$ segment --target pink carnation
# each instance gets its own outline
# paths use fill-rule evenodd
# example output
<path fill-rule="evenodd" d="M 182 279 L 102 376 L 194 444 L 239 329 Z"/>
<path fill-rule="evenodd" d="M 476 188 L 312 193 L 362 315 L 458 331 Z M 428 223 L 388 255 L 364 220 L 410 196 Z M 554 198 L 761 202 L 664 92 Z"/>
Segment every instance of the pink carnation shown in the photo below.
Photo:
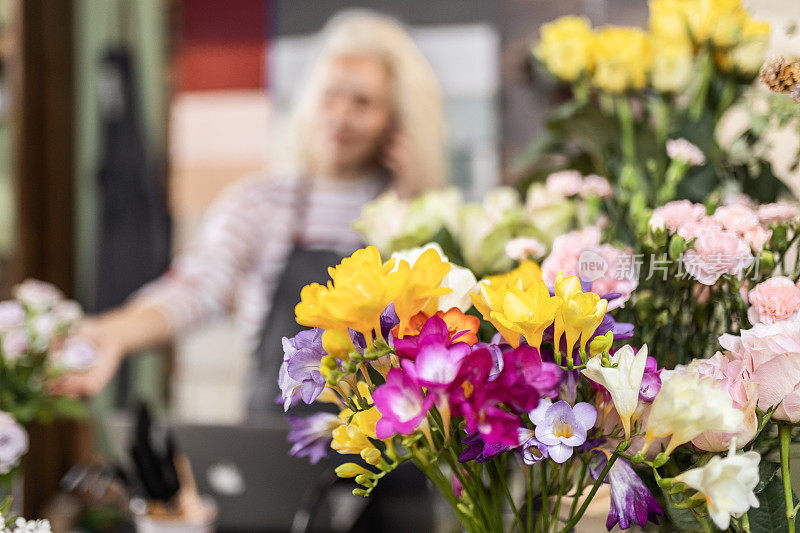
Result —
<path fill-rule="evenodd" d="M 753 439 L 757 430 L 757 416 L 755 410 L 757 399 L 757 385 L 749 382 L 745 361 L 718 351 L 713 357 L 703 360 L 695 360 L 688 368 L 693 368 L 702 376 L 712 377 L 716 387 L 723 389 L 729 393 L 734 407 L 743 411 L 745 416 L 744 423 L 738 432 L 734 434 L 717 431 L 707 431 L 692 440 L 692 444 L 705 451 L 723 452 L 729 448 L 731 440 L 735 437 L 737 441 L 737 447 L 741 448 Z"/>
<path fill-rule="evenodd" d="M 794 423 L 800 421 L 800 321 L 796 318 L 768 324 L 758 323 L 748 330 L 742 330 L 739 336 L 726 334 L 719 338 L 720 344 L 731 352 L 731 357 L 739 359 L 744 362 L 746 375 L 750 381 L 758 385 L 758 407 L 765 411 L 775 406 L 773 418 Z"/>
<path fill-rule="evenodd" d="M 749 292 L 749 301 L 751 305 L 748 311 L 748 319 L 754 324 L 759 322 L 769 324 L 795 317 L 800 309 L 800 289 L 788 277 L 778 276 L 769 279 L 759 284 Z"/>
<path fill-rule="evenodd" d="M 759 220 L 755 212 L 747 206 L 739 204 L 722 206 L 717 209 L 712 218 L 722 224 L 725 229 L 734 233 L 743 234 L 748 231 L 759 225 Z"/>
<path fill-rule="evenodd" d="M 772 230 L 763 228 L 762 226 L 758 225 L 745 232 L 742 236 L 754 252 L 759 253 L 761 252 L 766 244 L 770 239 L 772 235 Z"/>
<path fill-rule="evenodd" d="M 604 275 L 598 279 L 592 280 L 592 292 L 601 296 L 612 293 L 618 293 L 622 296 L 613 300 L 608 305 L 609 310 L 621 307 L 629 299 L 631 294 L 638 287 L 638 277 L 634 267 L 633 258 L 630 250 L 623 250 L 607 244 L 590 249 L 600 255 L 608 266 Z"/>
<path fill-rule="evenodd" d="M 691 220 L 681 225 L 677 230 L 677 234 L 687 240 L 697 237 L 702 233 L 706 231 L 722 231 L 723 229 L 722 224 L 708 216 L 704 216 L 697 220 Z"/>
<path fill-rule="evenodd" d="M 558 273 L 563 272 L 565 276 L 578 275 L 578 262 L 580 255 L 584 250 L 598 246 L 600 242 L 601 234 L 599 229 L 593 226 L 570 232 L 560 236 L 554 240 L 551 253 L 541 264 L 543 279 L 551 288 L 555 283 Z"/>
<path fill-rule="evenodd" d="M 597 175 L 592 174 L 587 176 L 583 179 L 580 195 L 584 197 L 596 196 L 602 198 L 606 198 L 611 196 L 613 191 L 611 186 L 607 179 Z"/>
<path fill-rule="evenodd" d="M 655 209 L 652 214 L 651 221 L 651 227 L 653 227 L 653 218 L 657 221 L 659 226 L 662 226 L 674 232 L 683 224 L 690 221 L 696 221 L 705 215 L 705 207 L 700 204 L 695 204 L 687 200 L 679 200 L 670 202 Z"/>
<path fill-rule="evenodd" d="M 566 197 L 577 195 L 581 190 L 583 183 L 582 175 L 577 171 L 573 170 L 563 170 L 550 174 L 547 178 L 545 184 L 547 191 L 561 196 Z"/>
<path fill-rule="evenodd" d="M 703 285 L 712 285 L 724 274 L 739 276 L 752 264 L 753 258 L 750 248 L 744 240 L 736 234 L 726 231 L 704 231 L 698 235 L 693 247 L 684 253 L 683 260 L 687 272 Z"/>
<path fill-rule="evenodd" d="M 758 216 L 761 221 L 766 224 L 777 223 L 786 223 L 797 219 L 800 215 L 800 211 L 797 205 L 785 202 L 779 202 L 761 205 L 758 209 Z"/>

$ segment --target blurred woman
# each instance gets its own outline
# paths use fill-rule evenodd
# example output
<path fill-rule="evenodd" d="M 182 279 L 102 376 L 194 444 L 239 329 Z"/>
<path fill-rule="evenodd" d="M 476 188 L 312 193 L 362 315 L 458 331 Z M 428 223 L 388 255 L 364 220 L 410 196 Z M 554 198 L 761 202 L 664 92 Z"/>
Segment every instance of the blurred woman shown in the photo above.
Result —
<path fill-rule="evenodd" d="M 289 170 L 248 179 L 229 188 L 210 208 L 199 233 L 189 248 L 177 256 L 165 274 L 136 293 L 124 306 L 99 316 L 88 318 L 80 325 L 78 335 L 94 341 L 101 357 L 89 371 L 70 375 L 53 385 L 55 392 L 77 395 L 94 395 L 103 389 L 128 354 L 171 340 L 178 332 L 235 308 L 246 344 L 258 356 L 258 374 L 251 384 L 250 411 L 270 408 L 277 394 L 277 372 L 282 360 L 281 337 L 297 333 L 293 310 L 303 285 L 327 280 L 327 268 L 360 246 L 360 239 L 349 227 L 363 205 L 390 187 L 407 198 L 446 182 L 445 130 L 440 88 L 430 67 L 405 30 L 392 20 L 362 11 L 336 16 L 325 27 L 321 52 L 295 110 L 291 138 Z"/>

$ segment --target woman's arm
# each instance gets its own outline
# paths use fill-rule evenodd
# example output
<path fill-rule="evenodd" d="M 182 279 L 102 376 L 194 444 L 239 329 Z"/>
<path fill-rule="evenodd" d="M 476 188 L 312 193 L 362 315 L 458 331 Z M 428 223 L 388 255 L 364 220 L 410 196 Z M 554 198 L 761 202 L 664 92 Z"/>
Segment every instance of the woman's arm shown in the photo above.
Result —
<path fill-rule="evenodd" d="M 229 309 L 232 304 L 237 280 L 252 260 L 264 214 L 269 208 L 255 181 L 249 180 L 231 188 L 209 209 L 197 237 L 189 248 L 174 260 L 169 271 L 159 279 L 147 285 L 123 306 L 98 316 L 85 318 L 78 326 L 75 335 L 92 341 L 98 349 L 98 362 L 86 372 L 74 373 L 51 385 L 53 393 L 81 396 L 93 395 L 101 391 L 112 378 L 123 359 L 129 354 L 170 341 L 175 334 L 187 327 Z"/>

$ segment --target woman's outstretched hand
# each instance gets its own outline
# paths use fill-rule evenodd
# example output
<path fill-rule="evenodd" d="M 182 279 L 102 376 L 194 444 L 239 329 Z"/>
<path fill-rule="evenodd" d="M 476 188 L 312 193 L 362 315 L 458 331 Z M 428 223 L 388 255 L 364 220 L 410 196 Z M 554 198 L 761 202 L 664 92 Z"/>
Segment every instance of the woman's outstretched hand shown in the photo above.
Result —
<path fill-rule="evenodd" d="M 79 324 L 71 338 L 86 340 L 93 344 L 96 350 L 96 356 L 92 365 L 85 369 L 72 371 L 59 379 L 48 384 L 48 390 L 53 394 L 75 397 L 89 397 L 94 396 L 101 392 L 112 379 L 120 365 L 125 355 L 123 346 L 105 324 L 102 319 L 92 318 L 84 318 Z"/>

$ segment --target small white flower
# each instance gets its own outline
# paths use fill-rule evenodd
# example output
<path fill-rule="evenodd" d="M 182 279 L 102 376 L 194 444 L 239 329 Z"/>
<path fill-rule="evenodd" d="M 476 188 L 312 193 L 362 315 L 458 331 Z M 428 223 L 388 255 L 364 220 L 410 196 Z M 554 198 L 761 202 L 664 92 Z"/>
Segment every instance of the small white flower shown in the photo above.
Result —
<path fill-rule="evenodd" d="M 609 359 L 613 367 L 603 367 L 601 363 L 601 357 L 597 356 L 590 358 L 582 372 L 585 376 L 606 388 L 609 392 L 622 422 L 627 437 L 631 437 L 630 426 L 630 421 L 637 408 L 639 400 L 639 394 L 647 359 L 647 345 L 643 345 L 635 354 L 631 345 L 625 345 L 614 353 Z"/>
<path fill-rule="evenodd" d="M 542 257 L 546 251 L 545 246 L 538 239 L 531 237 L 518 237 L 508 241 L 505 246 L 505 252 L 507 256 L 518 261 L 522 261 L 528 259 Z"/>
<path fill-rule="evenodd" d="M 737 432 L 744 421 L 744 413 L 734 407 L 730 394 L 725 390 L 715 387 L 711 377 L 702 377 L 694 372 L 661 372 L 662 387 L 652 404 L 647 422 L 644 452 L 654 440 L 673 435 L 665 451 L 668 455 L 677 446 L 693 439 L 705 431 L 721 431 L 731 433 Z"/>
<path fill-rule="evenodd" d="M 582 174 L 575 170 L 563 170 L 550 174 L 545 181 L 545 186 L 548 192 L 564 197 L 568 197 L 576 195 L 580 193 L 583 182 Z"/>
<path fill-rule="evenodd" d="M 37 312 L 51 309 L 54 306 L 63 298 L 63 294 L 52 284 L 37 280 L 32 279 L 28 279 L 13 288 L 12 293 L 15 298 L 26 306 Z"/>
<path fill-rule="evenodd" d="M 5 474 L 9 472 L 18 465 L 23 455 L 27 454 L 29 443 L 28 434 L 22 426 L 16 422 L 12 416 L 4 412 L 0 412 L 0 474 Z"/>
<path fill-rule="evenodd" d="M 455 307 L 465 312 L 473 305 L 469 294 L 478 289 L 478 283 L 476 278 L 472 271 L 466 268 L 451 264 L 450 270 L 443 279 L 439 286 L 443 287 L 450 288 L 451 292 L 439 297 L 437 310 L 446 312 L 450 309 Z"/>
<path fill-rule="evenodd" d="M 703 166 L 706 162 L 706 158 L 703 152 L 695 145 L 683 138 L 671 139 L 667 141 L 666 147 L 667 153 L 670 159 L 683 161 L 691 166 Z"/>
<path fill-rule="evenodd" d="M 613 193 L 612 187 L 606 178 L 593 174 L 584 177 L 580 193 L 581 197 L 585 198 L 595 196 L 602 198 L 609 198 Z"/>
<path fill-rule="evenodd" d="M 759 468 L 760 456 L 757 452 L 751 451 L 739 455 L 735 455 L 735 444 L 732 445 L 727 457 L 714 456 L 705 466 L 686 471 L 675 478 L 698 491 L 706 497 L 709 515 L 720 530 L 728 530 L 731 515 L 746 513 L 750 507 L 759 508 L 759 502 L 753 491 L 759 481 Z"/>

